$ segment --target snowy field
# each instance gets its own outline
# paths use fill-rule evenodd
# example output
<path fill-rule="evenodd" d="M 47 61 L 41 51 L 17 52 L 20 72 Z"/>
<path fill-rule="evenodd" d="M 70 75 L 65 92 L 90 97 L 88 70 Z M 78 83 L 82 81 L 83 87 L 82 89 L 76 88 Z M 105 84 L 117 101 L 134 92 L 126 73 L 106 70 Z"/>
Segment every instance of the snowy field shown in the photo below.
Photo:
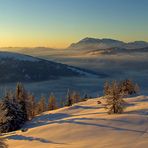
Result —
<path fill-rule="evenodd" d="M 80 103 L 76 104 L 71 107 L 67 107 L 63 108 L 53 111 L 46 112 L 38 116 L 24 126 L 24 128 L 28 128 L 28 131 L 22 132 L 19 130 L 15 132 L 4 134 L 3 137 L 7 138 L 7 142 L 10 148 L 147 148 L 148 146 L 148 96 L 137 96 L 139 97 L 127 98 L 125 99 L 128 103 L 127 107 L 124 113 L 119 115 L 108 115 L 104 107 L 104 99 L 102 98 L 91 99 L 85 102 Z M 103 104 L 96 104 L 99 99 Z"/>

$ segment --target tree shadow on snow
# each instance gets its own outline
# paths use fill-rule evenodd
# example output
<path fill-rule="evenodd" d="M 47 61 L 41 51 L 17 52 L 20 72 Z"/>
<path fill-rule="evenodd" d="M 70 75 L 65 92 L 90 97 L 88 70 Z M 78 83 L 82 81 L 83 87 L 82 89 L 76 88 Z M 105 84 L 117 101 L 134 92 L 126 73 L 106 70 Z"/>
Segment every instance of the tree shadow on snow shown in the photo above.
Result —
<path fill-rule="evenodd" d="M 75 105 L 76 106 L 72 106 L 70 109 L 70 110 L 73 109 L 99 109 L 100 107 L 87 106 L 83 106 Z"/>
<path fill-rule="evenodd" d="M 142 133 L 146 131 L 138 130 L 137 129 L 122 127 L 118 125 L 120 125 L 119 122 L 121 122 L 129 124 L 136 124 L 138 125 L 140 123 L 134 123 L 134 121 L 130 120 L 122 119 L 122 118 L 117 119 L 113 119 L 97 118 L 86 118 L 82 117 L 78 118 L 80 116 L 84 115 L 86 114 L 81 114 L 77 115 L 62 113 L 55 113 L 51 114 L 44 114 L 35 118 L 31 121 L 27 123 L 24 127 L 25 128 L 34 128 L 40 126 L 48 125 L 53 124 L 60 124 L 69 123 L 82 125 L 87 126 L 92 126 L 106 128 L 121 131 L 135 132 L 140 133 Z M 137 110 L 129 112 L 125 112 L 127 115 L 127 113 L 140 115 L 143 114 L 145 114 L 144 115 L 148 113 L 148 110 L 144 109 L 146 110 Z M 83 106 L 79 106 L 77 105 L 72 107 L 74 108 L 72 109 L 80 109 L 78 108 L 87 109 L 96 109 L 96 107 Z M 96 114 L 100 114 L 99 112 L 97 113 L 89 113 L 85 115 Z M 106 121 L 106 123 L 101 124 L 100 121 Z M 112 127 L 110 123 L 115 123 L 114 127 L 113 125 Z M 98 121 L 94 123 L 91 122 L 94 120 Z M 106 112 L 101 112 L 101 114 L 104 113 Z M 98 106 L 97 109 L 99 108 Z M 116 125 L 117 123 L 117 127 Z M 67 111 L 68 113 L 68 110 Z"/>
<path fill-rule="evenodd" d="M 128 113 L 132 114 L 143 115 L 148 115 L 148 109 L 141 109 L 137 110 L 129 111 L 124 112 L 130 114 Z"/>
<path fill-rule="evenodd" d="M 35 128 L 36 127 L 45 125 L 50 124 L 50 122 L 59 120 L 70 117 L 70 115 L 63 113 L 56 113 L 52 114 L 47 114 L 36 117 L 32 120 L 26 123 L 23 128 L 29 128 L 27 129 L 31 128 Z"/>
<path fill-rule="evenodd" d="M 34 128 L 40 126 L 46 125 L 51 123 L 52 121 L 63 120 L 66 118 L 72 117 L 74 116 L 78 116 L 76 115 L 71 115 L 64 113 L 55 113 L 51 114 L 47 114 L 43 115 L 45 114 L 36 117 L 32 120 L 26 123 L 23 128 L 29 128 L 27 129 L 32 128 Z M 80 109 L 78 108 L 83 109 L 99 109 L 99 107 L 94 107 L 84 106 L 80 106 L 76 105 L 78 106 L 73 106 L 69 109 L 71 110 L 72 109 Z M 81 115 L 80 113 L 79 117 Z M 99 114 L 98 112 L 97 114 Z"/>
<path fill-rule="evenodd" d="M 88 120 L 93 121 L 91 120 L 95 120 L 97 119 L 89 118 L 76 118 L 72 119 L 69 119 L 56 122 L 60 124 L 67 123 L 78 124 L 86 126 L 93 126 L 98 127 L 107 128 L 120 131 L 136 132 L 139 133 L 145 133 L 146 131 L 132 129 L 126 128 L 122 127 L 124 128 L 120 127 L 112 126 L 103 124 L 99 124 L 99 121 L 98 121 L 97 125 L 96 123 L 91 123 L 89 122 L 89 123 L 85 121 L 85 120 L 89 121 Z M 99 119 L 97 120 L 102 120 L 103 119 Z M 83 122 L 84 121 L 86 122 Z"/>
<path fill-rule="evenodd" d="M 132 132 L 143 133 L 146 131 L 131 129 L 132 128 L 121 127 L 114 125 L 115 126 L 111 126 L 109 122 L 110 122 L 110 121 L 115 123 L 115 124 L 119 122 L 125 122 L 130 123 L 130 121 L 119 120 L 99 118 L 75 118 L 73 117 L 75 116 L 71 116 L 74 118 L 71 119 L 67 119 L 65 118 L 70 117 L 69 115 L 65 114 L 60 114 L 64 117 L 62 118 L 63 117 L 59 118 L 59 117 L 57 118 L 55 117 L 61 115 L 58 113 L 57 115 L 55 114 L 52 115 L 55 116 L 54 118 L 50 119 L 47 121 L 40 124 L 38 123 L 36 123 L 32 126 L 36 127 L 34 126 L 42 126 L 48 124 L 48 125 L 53 124 L 63 124 L 68 123 L 73 124 L 77 124 L 85 126 L 91 126 L 104 128 L 113 129 L 111 130 L 125 131 Z M 107 121 L 107 124 L 103 123 L 104 124 L 100 124 L 100 121 L 103 121 L 101 120 L 106 121 Z M 95 120 L 98 122 L 96 123 L 92 123 L 93 120 Z M 61 120 L 56 120 L 56 119 L 60 119 Z"/>
<path fill-rule="evenodd" d="M 12 136 L 8 136 L 7 139 L 14 140 L 21 140 L 34 141 L 38 141 L 42 143 L 46 143 L 59 144 L 63 144 L 65 143 L 60 143 L 52 141 L 50 141 L 46 139 L 34 137 L 30 137 L 19 135 L 10 135 Z"/>

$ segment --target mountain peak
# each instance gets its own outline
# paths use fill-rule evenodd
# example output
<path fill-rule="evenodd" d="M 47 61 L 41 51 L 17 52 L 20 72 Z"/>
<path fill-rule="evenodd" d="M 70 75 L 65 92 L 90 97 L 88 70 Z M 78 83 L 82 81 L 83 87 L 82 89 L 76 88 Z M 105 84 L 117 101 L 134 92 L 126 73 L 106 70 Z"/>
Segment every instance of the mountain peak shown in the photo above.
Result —
<path fill-rule="evenodd" d="M 100 41 L 100 39 L 88 37 L 85 38 L 80 40 L 79 42 L 87 42 L 96 41 Z"/>
<path fill-rule="evenodd" d="M 148 47 L 148 42 L 142 41 L 138 41 L 126 43 L 122 41 L 108 38 L 99 39 L 95 38 L 87 37 L 83 39 L 82 39 L 76 43 L 72 43 L 69 48 L 70 49 L 87 49 L 85 50 L 90 49 L 104 49 L 116 47 L 123 48 L 133 49 L 142 48 Z"/>
<path fill-rule="evenodd" d="M 117 47 L 117 46 L 121 47 L 124 43 L 124 42 L 112 39 L 105 38 L 101 39 L 87 37 L 83 39 L 76 43 L 71 44 L 69 48 L 72 49 L 104 49 L 113 47 Z"/>

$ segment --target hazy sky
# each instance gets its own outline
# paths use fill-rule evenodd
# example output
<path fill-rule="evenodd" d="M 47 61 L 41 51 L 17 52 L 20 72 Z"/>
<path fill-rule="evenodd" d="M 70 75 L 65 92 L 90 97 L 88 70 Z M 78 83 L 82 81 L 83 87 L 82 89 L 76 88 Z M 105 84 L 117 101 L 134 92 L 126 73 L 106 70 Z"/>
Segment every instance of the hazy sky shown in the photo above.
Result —
<path fill-rule="evenodd" d="M 85 37 L 111 38 L 127 41 L 139 40 L 143 40 L 148 41 L 148 0 L 0 0 L 0 46 L 45 46 L 62 48 L 66 47 L 73 42 L 75 42 Z"/>

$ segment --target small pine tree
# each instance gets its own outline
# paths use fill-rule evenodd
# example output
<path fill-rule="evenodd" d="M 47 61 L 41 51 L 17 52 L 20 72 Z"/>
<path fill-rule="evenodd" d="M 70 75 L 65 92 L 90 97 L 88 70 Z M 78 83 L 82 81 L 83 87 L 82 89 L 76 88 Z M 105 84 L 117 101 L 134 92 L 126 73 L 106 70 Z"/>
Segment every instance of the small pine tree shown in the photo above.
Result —
<path fill-rule="evenodd" d="M 5 91 L 4 98 L 8 100 L 12 99 L 10 97 L 10 93 L 6 88 Z"/>
<path fill-rule="evenodd" d="M 16 103 L 18 103 L 21 107 L 22 112 L 23 110 L 24 120 L 27 120 L 27 112 L 26 107 L 27 93 L 24 88 L 24 86 L 20 83 L 18 83 L 16 87 L 16 92 L 15 99 Z"/>
<path fill-rule="evenodd" d="M 85 98 L 87 101 L 88 97 L 88 94 L 85 94 L 84 96 L 84 100 Z"/>
<path fill-rule="evenodd" d="M 135 84 L 131 81 L 133 80 L 126 79 L 128 80 L 123 80 L 125 81 L 120 82 L 119 86 L 120 88 L 120 92 L 122 92 L 128 95 L 131 95 L 136 93 L 135 90 Z"/>
<path fill-rule="evenodd" d="M 87 94 L 88 93 L 84 94 L 84 97 L 82 98 L 81 99 L 82 102 L 87 100 L 89 98 Z"/>
<path fill-rule="evenodd" d="M 106 96 L 110 94 L 110 85 L 108 81 L 107 80 L 104 84 L 104 95 Z"/>
<path fill-rule="evenodd" d="M 41 105 L 40 103 L 42 110 L 42 112 L 47 111 L 46 102 L 46 100 L 45 96 L 42 95 L 41 98 Z"/>
<path fill-rule="evenodd" d="M 35 98 L 33 94 L 28 94 L 27 103 L 26 102 L 27 116 L 28 120 L 31 120 L 35 115 L 35 109 L 36 105 Z"/>
<path fill-rule="evenodd" d="M 71 95 L 73 104 L 76 103 L 80 102 L 81 98 L 79 93 L 75 91 L 73 91 L 73 93 Z"/>
<path fill-rule="evenodd" d="M 34 113 L 36 115 L 37 115 L 41 113 L 40 106 L 40 101 L 39 101 L 35 104 Z"/>
<path fill-rule="evenodd" d="M 57 109 L 56 103 L 56 99 L 53 93 L 51 93 L 49 98 L 48 107 L 49 110 L 53 110 Z"/>
<path fill-rule="evenodd" d="M 60 108 L 64 107 L 65 105 L 64 101 L 61 97 L 60 102 Z"/>
<path fill-rule="evenodd" d="M 124 108 L 125 101 L 123 99 L 124 94 L 120 92 L 119 86 L 118 86 L 117 82 L 114 81 L 111 86 L 109 91 L 110 93 L 106 96 L 107 102 L 105 103 L 107 103 L 105 108 L 107 109 L 109 114 L 114 114 L 112 113 L 117 114 L 118 114 L 123 112 Z"/>
<path fill-rule="evenodd" d="M 79 92 L 77 90 L 76 95 L 76 102 L 80 102 L 81 101 L 81 97 Z"/>
<path fill-rule="evenodd" d="M 46 104 L 46 100 L 44 96 L 42 95 L 39 101 L 36 106 L 35 113 L 35 114 L 39 114 L 47 110 Z"/>
<path fill-rule="evenodd" d="M 66 100 L 66 106 L 72 106 L 73 103 L 70 90 L 68 89 L 66 97 L 67 102 Z"/>

